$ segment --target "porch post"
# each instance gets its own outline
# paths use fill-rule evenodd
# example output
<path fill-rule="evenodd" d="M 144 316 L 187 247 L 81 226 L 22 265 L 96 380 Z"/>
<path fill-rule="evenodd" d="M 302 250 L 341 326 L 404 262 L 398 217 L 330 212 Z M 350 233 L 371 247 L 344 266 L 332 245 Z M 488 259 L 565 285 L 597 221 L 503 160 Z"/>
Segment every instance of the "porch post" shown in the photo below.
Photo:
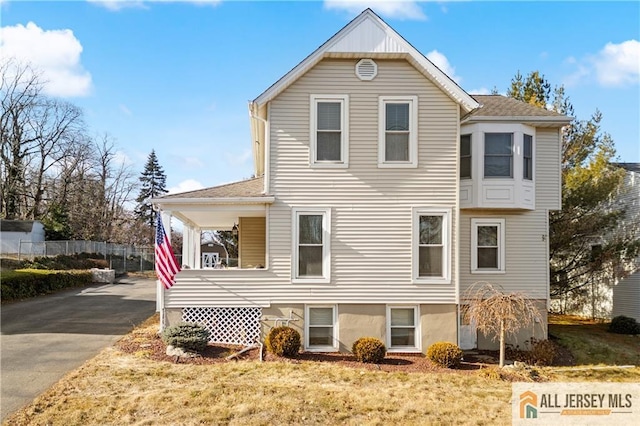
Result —
<path fill-rule="evenodd" d="M 202 239 L 201 235 L 202 231 L 201 228 L 194 228 L 194 237 L 195 247 L 194 245 L 195 251 L 195 257 L 194 268 L 200 269 L 202 266 L 201 261 L 202 263 L 201 248 L 201 239 Z"/>
<path fill-rule="evenodd" d="M 193 265 L 191 263 L 191 229 L 188 224 L 184 224 L 183 233 L 183 239 L 182 254 L 181 265 L 187 265 L 190 269 Z"/>
<path fill-rule="evenodd" d="M 163 285 L 160 280 L 156 280 L 157 291 L 156 306 L 157 311 L 159 311 L 160 315 L 160 320 L 159 329 L 161 333 L 164 330 L 165 326 L 165 294 L 166 292 Z M 167 238 L 170 243 L 171 240 L 171 219 L 172 215 L 171 211 L 161 211 L 161 217 Z"/>

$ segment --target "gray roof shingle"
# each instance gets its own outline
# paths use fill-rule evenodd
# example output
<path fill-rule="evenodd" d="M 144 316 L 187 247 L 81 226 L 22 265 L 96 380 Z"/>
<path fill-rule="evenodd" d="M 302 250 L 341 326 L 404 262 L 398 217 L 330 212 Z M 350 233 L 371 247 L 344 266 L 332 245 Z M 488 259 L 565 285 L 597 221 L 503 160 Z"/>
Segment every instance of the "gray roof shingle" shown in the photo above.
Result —
<path fill-rule="evenodd" d="M 481 107 L 473 111 L 465 116 L 465 120 L 473 120 L 473 118 L 486 117 L 506 118 L 507 117 L 521 117 L 561 119 L 566 118 L 568 122 L 571 118 L 562 114 L 542 108 L 511 98 L 500 95 L 472 95 L 472 97 L 481 104 Z"/>
<path fill-rule="evenodd" d="M 156 198 L 159 200 L 184 199 L 193 198 L 239 198 L 266 197 L 263 193 L 264 187 L 264 182 L 263 177 L 258 177 L 237 182 L 180 193 L 167 195 Z"/>
<path fill-rule="evenodd" d="M 3 232 L 19 232 L 28 233 L 33 230 L 34 221 L 16 220 L 0 220 L 0 230 Z"/>

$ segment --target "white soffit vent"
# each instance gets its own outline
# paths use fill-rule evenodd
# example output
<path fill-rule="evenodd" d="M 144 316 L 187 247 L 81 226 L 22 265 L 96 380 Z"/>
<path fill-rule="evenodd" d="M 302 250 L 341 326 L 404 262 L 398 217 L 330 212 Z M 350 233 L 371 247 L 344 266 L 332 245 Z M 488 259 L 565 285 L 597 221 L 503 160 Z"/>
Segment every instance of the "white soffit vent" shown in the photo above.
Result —
<path fill-rule="evenodd" d="M 361 80 L 368 81 L 372 80 L 376 77 L 377 73 L 377 64 L 371 59 L 361 59 L 356 65 L 355 70 L 356 74 Z"/>

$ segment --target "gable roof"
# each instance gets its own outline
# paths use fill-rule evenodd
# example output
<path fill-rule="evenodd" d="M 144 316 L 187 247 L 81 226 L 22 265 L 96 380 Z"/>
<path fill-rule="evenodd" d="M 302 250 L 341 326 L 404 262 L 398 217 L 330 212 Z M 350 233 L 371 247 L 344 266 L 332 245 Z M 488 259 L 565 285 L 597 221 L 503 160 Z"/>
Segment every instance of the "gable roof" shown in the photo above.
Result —
<path fill-rule="evenodd" d="M 32 232 L 35 221 L 17 220 L 0 220 L 0 232 L 18 232 L 27 233 Z"/>
<path fill-rule="evenodd" d="M 325 57 L 351 58 L 371 58 L 382 57 L 405 58 L 436 85 L 459 104 L 468 112 L 478 107 L 477 102 L 450 78 L 387 24 L 370 9 L 366 9 L 327 41 L 260 95 L 249 106 L 255 114 L 258 107 L 267 103 L 281 93 L 294 82 Z"/>
<path fill-rule="evenodd" d="M 270 198 L 263 193 L 264 187 L 264 181 L 263 177 L 259 177 L 202 189 L 167 195 L 155 198 L 151 202 L 161 204 L 172 201 L 193 202 L 216 199 L 223 200 L 238 200 L 263 199 L 266 201 Z"/>
<path fill-rule="evenodd" d="M 559 127 L 568 124 L 572 118 L 556 112 L 552 111 L 511 98 L 500 95 L 472 95 L 479 102 L 481 106 L 477 109 L 467 114 L 461 121 L 462 124 L 466 123 L 482 121 L 513 121 L 535 123 L 549 127 Z"/>
<path fill-rule="evenodd" d="M 626 170 L 630 172 L 640 173 L 640 163 L 621 162 L 617 163 L 611 163 Z"/>

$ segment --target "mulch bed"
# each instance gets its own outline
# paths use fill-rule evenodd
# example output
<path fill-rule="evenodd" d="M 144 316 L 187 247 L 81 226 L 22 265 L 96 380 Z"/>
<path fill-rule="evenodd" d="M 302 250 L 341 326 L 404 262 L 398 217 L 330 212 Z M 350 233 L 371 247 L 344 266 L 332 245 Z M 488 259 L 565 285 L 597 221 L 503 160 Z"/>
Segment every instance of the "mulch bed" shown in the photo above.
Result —
<path fill-rule="evenodd" d="M 317 353 L 305 352 L 292 359 L 278 357 L 265 351 L 262 358 L 266 362 L 285 362 L 292 363 L 311 362 L 334 363 L 354 368 L 394 372 L 422 372 L 475 371 L 497 363 L 497 353 L 489 351 L 477 351 L 466 354 L 464 360 L 459 368 L 455 370 L 451 370 L 440 367 L 430 361 L 422 354 L 397 353 L 387 354 L 383 362 L 379 364 L 368 364 L 359 362 L 352 355 L 339 353 Z M 199 357 L 191 358 L 170 356 L 166 355 L 166 345 L 156 332 L 146 331 L 136 331 L 124 337 L 115 344 L 116 348 L 123 352 L 140 356 L 157 361 L 164 362 L 203 365 L 237 361 L 238 360 L 258 360 L 260 354 L 258 349 L 252 349 L 230 359 L 226 359 L 230 355 L 238 353 L 242 348 L 238 346 L 210 344 Z"/>
<path fill-rule="evenodd" d="M 381 364 L 368 364 L 359 362 L 351 354 L 335 353 L 317 353 L 305 352 L 292 359 L 278 357 L 265 351 L 262 358 L 266 362 L 285 362 L 292 363 L 311 362 L 334 363 L 354 368 L 394 372 L 451 372 L 456 371 L 471 372 L 499 364 L 499 351 L 490 351 L 477 350 L 465 352 L 463 363 L 455 371 L 440 367 L 430 361 L 422 354 L 389 353 Z M 231 362 L 239 360 L 259 360 L 260 354 L 259 349 L 252 349 L 230 359 L 228 357 L 241 351 L 243 347 L 228 345 L 208 345 L 200 356 L 192 358 L 170 356 L 166 355 L 166 346 L 157 332 L 157 326 L 138 328 L 125 336 L 115 344 L 116 348 L 126 353 L 132 354 L 157 361 L 201 365 Z M 563 366 L 575 365 L 574 359 L 570 352 L 555 341 L 554 337 L 550 335 L 550 340 L 555 348 L 556 356 L 552 365 Z M 507 357 L 518 360 L 518 354 L 507 350 Z"/>

